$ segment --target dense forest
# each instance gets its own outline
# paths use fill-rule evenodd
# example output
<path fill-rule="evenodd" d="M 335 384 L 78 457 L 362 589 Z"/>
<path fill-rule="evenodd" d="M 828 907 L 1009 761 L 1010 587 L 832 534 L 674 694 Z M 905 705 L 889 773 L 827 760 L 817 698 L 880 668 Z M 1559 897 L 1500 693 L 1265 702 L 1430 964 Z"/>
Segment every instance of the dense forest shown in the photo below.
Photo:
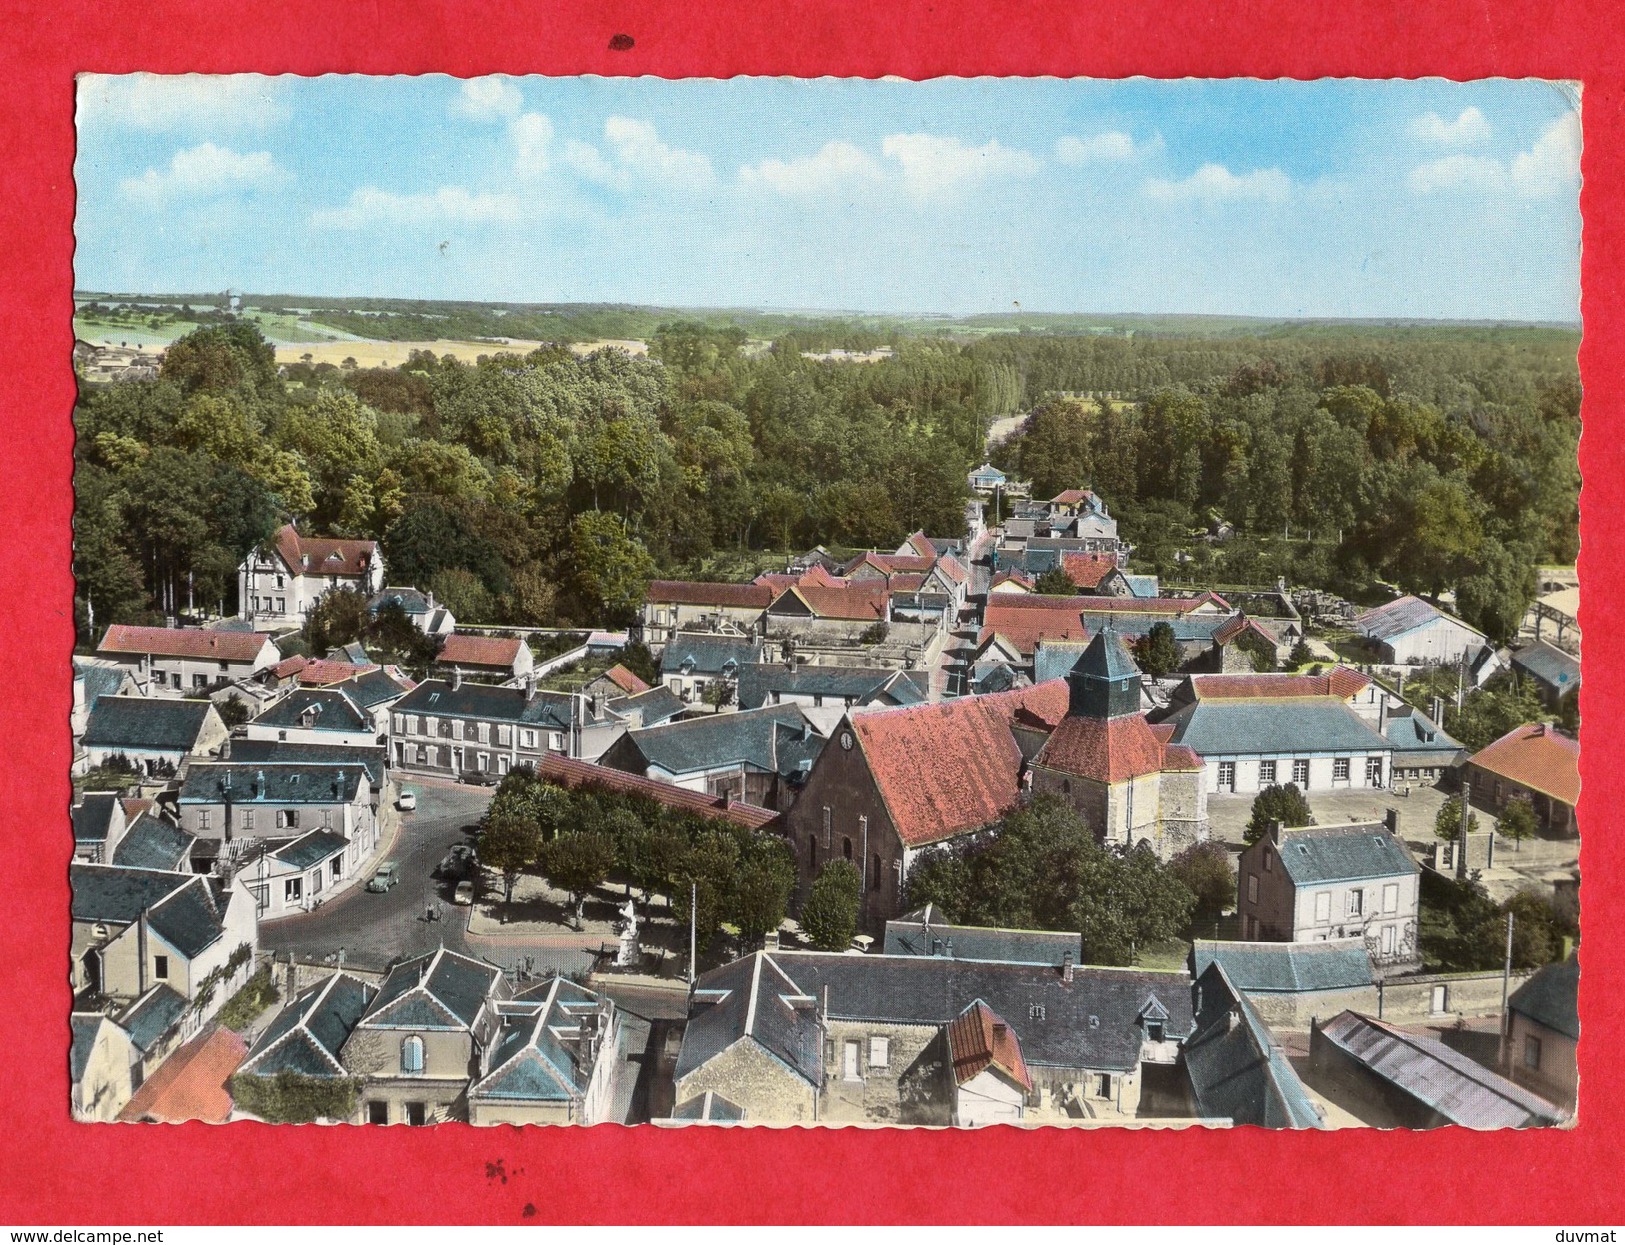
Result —
<path fill-rule="evenodd" d="M 1456 590 L 1465 613 L 1499 635 L 1532 589 L 1532 566 L 1575 557 L 1579 394 L 1573 333 L 1540 329 L 1302 329 L 1189 336 L 1014 333 L 956 337 L 892 334 L 896 357 L 867 366 L 802 359 L 801 350 L 867 344 L 853 323 L 806 324 L 752 349 L 747 328 L 709 318 L 659 324 L 645 360 L 607 349 L 581 359 L 558 346 L 464 363 L 419 352 L 395 370 L 277 364 L 251 323 L 207 325 L 172 344 L 157 379 L 85 387 L 77 411 L 76 574 L 98 625 L 235 606 L 235 565 L 290 515 L 307 531 L 381 539 L 391 579 L 431 587 L 467 621 L 584 624 L 628 619 L 649 576 L 692 568 L 714 551 L 896 545 L 910 530 L 959 531 L 968 469 L 980 461 L 990 423 L 1029 410 L 1031 415 L 994 458 L 1048 493 L 1087 483 L 1105 496 L 1147 568 L 1253 582 L 1283 574 L 1297 582 L 1360 587 L 1377 575 L 1418 591 Z M 1192 535 L 1222 518 L 1236 529 L 1228 545 L 1207 547 Z M 1128 401 L 1058 398 L 1059 392 L 1118 393 Z"/>

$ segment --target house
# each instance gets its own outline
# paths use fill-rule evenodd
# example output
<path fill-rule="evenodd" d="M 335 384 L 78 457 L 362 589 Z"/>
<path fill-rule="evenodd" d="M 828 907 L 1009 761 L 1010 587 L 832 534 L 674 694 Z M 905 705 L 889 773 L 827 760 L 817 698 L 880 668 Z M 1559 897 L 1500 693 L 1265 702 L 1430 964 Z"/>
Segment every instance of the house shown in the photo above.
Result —
<path fill-rule="evenodd" d="M 180 828 L 199 838 L 225 844 L 238 839 L 290 840 L 314 830 L 326 830 L 347 844 L 341 876 L 347 876 L 369 858 L 378 842 L 377 798 L 365 768 L 358 766 L 287 763 L 210 762 L 191 765 L 175 797 Z"/>
<path fill-rule="evenodd" d="M 456 623 L 454 615 L 442 604 L 436 602 L 433 593 L 406 587 L 384 587 L 372 596 L 368 604 L 368 614 L 375 618 L 386 609 L 398 608 L 419 631 L 430 637 L 448 636 L 454 632 Z"/>
<path fill-rule="evenodd" d="M 220 629 L 150 627 L 114 624 L 107 629 L 97 649 L 98 654 L 127 670 L 139 691 L 146 695 L 178 696 L 251 677 L 282 660 L 276 646 L 264 635 Z"/>
<path fill-rule="evenodd" d="M 371 853 L 334 830 L 317 828 L 289 837 L 264 840 L 231 862 L 256 899 L 260 919 L 269 920 L 311 910 L 324 899 L 322 895 L 367 866 Z"/>
<path fill-rule="evenodd" d="M 334 689 L 297 688 L 274 703 L 245 725 L 244 732 L 247 739 L 353 747 L 376 746 L 378 735 L 372 716 L 361 709 L 345 692 Z"/>
<path fill-rule="evenodd" d="M 197 1028 L 196 1024 L 188 1025 L 190 1006 L 188 1000 L 164 982 L 159 982 L 117 1012 L 114 1017 L 129 1037 L 132 1062 L 131 1081 L 133 1091 L 142 1088 L 147 1077 L 162 1067 L 171 1055 Z"/>
<path fill-rule="evenodd" d="M 373 732 L 377 737 L 388 733 L 392 707 L 416 685 L 393 666 L 369 669 L 332 685 L 330 690 L 345 696 L 360 710 L 370 717 Z"/>
<path fill-rule="evenodd" d="M 1512 653 L 1511 664 L 1518 674 L 1531 680 L 1539 690 L 1543 702 L 1553 709 L 1557 707 L 1563 696 L 1581 685 L 1581 667 L 1578 659 L 1549 643 L 1538 640 Z"/>
<path fill-rule="evenodd" d="M 329 687 L 343 682 L 365 671 L 378 668 L 372 663 L 358 664 L 349 661 L 294 655 L 286 658 L 262 674 L 265 684 L 274 691 L 283 690 L 291 686 L 314 687 Z"/>
<path fill-rule="evenodd" d="M 1549 834 L 1568 837 L 1577 833 L 1576 810 L 1580 794 L 1579 741 L 1544 722 L 1518 726 L 1467 759 L 1463 775 L 1472 801 L 1500 816 L 1508 800 L 1517 795 L 1530 799 L 1540 826 Z"/>
<path fill-rule="evenodd" d="M 75 1012 L 70 1016 L 70 1057 L 71 1113 L 76 1122 L 113 1122 L 133 1094 L 132 1069 L 136 1061 L 128 1033 L 109 1016 L 101 1011 Z"/>
<path fill-rule="evenodd" d="M 686 707 L 678 694 L 667 687 L 661 686 L 633 695 L 608 699 L 604 706 L 609 714 L 625 723 L 626 729 L 636 729 L 663 724 L 680 716 Z"/>
<path fill-rule="evenodd" d="M 633 628 L 634 637 L 654 649 L 666 644 L 679 632 L 725 631 L 740 635 L 756 634 L 760 630 L 765 613 L 775 596 L 775 589 L 764 583 L 737 584 L 655 580 L 648 585 L 639 623 Z"/>
<path fill-rule="evenodd" d="M 960 959 L 1043 965 L 1061 969 L 1069 956 L 1074 964 L 1082 961 L 1082 938 L 1078 932 L 1019 930 L 957 925 L 947 921 L 933 904 L 886 921 L 882 949 L 886 955 L 936 955 Z"/>
<path fill-rule="evenodd" d="M 535 767 L 537 775 L 548 782 L 573 789 L 588 790 L 598 789 L 637 795 L 661 805 L 710 820 L 721 820 L 749 830 L 760 829 L 776 819 L 777 813 L 726 798 L 711 796 L 640 775 L 631 774 L 549 752 Z"/>
<path fill-rule="evenodd" d="M 471 677 L 503 680 L 524 678 L 534 667 L 534 658 L 528 644 L 522 638 L 476 635 L 455 633 L 446 637 L 433 663 L 435 671 L 444 674 L 455 672 Z"/>
<path fill-rule="evenodd" d="M 122 1122 L 183 1123 L 193 1120 L 222 1125 L 230 1119 L 234 1104 L 227 1085 L 248 1051 L 243 1038 L 228 1028 L 217 1027 L 200 1034 L 169 1056 L 135 1093 L 117 1118 Z"/>
<path fill-rule="evenodd" d="M 427 680 L 392 706 L 389 752 L 396 769 L 412 774 L 481 781 L 499 777 L 518 765 L 534 765 L 550 751 L 593 760 L 622 732 L 624 724 L 602 712 L 595 714 L 588 699 L 579 695 L 538 691 L 532 678 L 521 688 L 466 682 L 455 672 L 449 680 Z"/>
<path fill-rule="evenodd" d="M 611 999 L 557 976 L 495 1005 L 499 1029 L 484 1053 L 483 1072 L 468 1088 L 468 1121 L 475 1125 L 514 1124 L 594 1124 L 614 1121 L 614 1086 L 621 1045 L 621 1016 Z"/>
<path fill-rule="evenodd" d="M 198 1004 L 185 1013 L 184 1028 L 194 1033 L 247 978 L 258 943 L 253 899 L 242 886 L 188 872 L 169 872 L 76 862 L 70 866 L 72 986 L 80 1000 L 139 1000 L 159 984 L 167 987 L 189 1003 Z"/>
<path fill-rule="evenodd" d="M 1384 972 L 1416 965 L 1420 959 L 1418 940 L 1420 868 L 1398 837 L 1398 813 L 1390 809 L 1386 822 L 1288 828 L 1279 826 L 1244 851 L 1238 862 L 1238 916 L 1243 940 L 1305 942 L 1359 937 L 1364 940 L 1371 963 Z"/>
<path fill-rule="evenodd" d="M 1368 642 L 1385 662 L 1401 665 L 1427 665 L 1450 664 L 1475 657 L 1489 643 L 1483 633 L 1416 596 L 1406 596 L 1356 615 L 1349 626 Z"/>
<path fill-rule="evenodd" d="M 761 660 L 760 642 L 743 636 L 718 633 L 681 632 L 671 636 L 661 656 L 660 677 L 662 685 L 672 691 L 686 704 L 704 701 L 709 688 L 713 697 L 724 696 L 723 705 L 732 700 L 742 669 Z M 721 689 L 713 688 L 720 683 Z"/>
<path fill-rule="evenodd" d="M 70 809 L 74 841 L 74 860 L 90 863 L 109 863 L 127 829 L 126 814 L 121 797 L 117 793 L 88 792 Z"/>
<path fill-rule="evenodd" d="M 781 811 L 789 807 L 827 741 L 798 707 L 790 705 L 699 717 L 626 732 L 598 758 L 602 766 L 659 780 L 710 795 Z"/>
<path fill-rule="evenodd" d="M 1577 951 L 1561 963 L 1544 966 L 1514 991 L 1507 1002 L 1508 1022 L 1507 1050 L 1510 1073 L 1514 1080 L 1546 1099 L 1573 1112 L 1577 1102 L 1578 1080 L 1577 1046 L 1580 1034 L 1578 1008 L 1579 964 Z"/>
<path fill-rule="evenodd" d="M 673 1127 L 699 1125 L 711 1125 L 730 1126 L 747 1122 L 747 1113 L 743 1108 L 713 1091 L 706 1092 L 675 1106 L 667 1118 L 651 1121 L 658 1126 Z"/>
<path fill-rule="evenodd" d="M 990 581 L 989 594 L 1029 594 L 1035 591 L 1036 579 L 1019 569 L 1005 568 L 997 572 Z"/>
<path fill-rule="evenodd" d="M 91 709 L 82 743 L 90 768 L 122 763 L 144 777 L 173 775 L 188 758 L 217 753 L 229 733 L 213 703 L 208 700 L 175 700 L 132 695 L 98 697 Z"/>
<path fill-rule="evenodd" d="M 389 802 L 391 795 L 386 789 L 388 748 L 383 744 L 361 747 L 331 744 L 319 744 L 233 737 L 222 750 L 220 760 L 246 765 L 274 763 L 354 767 L 364 770 L 380 802 Z"/>
<path fill-rule="evenodd" d="M 485 1070 L 484 1052 L 496 1044 L 503 1027 L 498 1005 L 512 998 L 512 991 L 500 967 L 440 948 L 391 967 L 342 1046 L 342 1064 L 346 1074 L 364 1081 L 356 1122 L 425 1124 L 468 1119 L 468 1085 Z"/>
<path fill-rule="evenodd" d="M 1189 1083 L 1195 1114 L 1205 1120 L 1227 1120 L 1232 1124 L 1287 1129 L 1325 1129 L 1325 1118 L 1265 1021 L 1242 990 L 1231 982 L 1222 963 L 1210 963 L 1193 984 L 1195 1029 L 1180 1048 L 1180 1062 Z"/>
<path fill-rule="evenodd" d="M 251 622 L 257 631 L 274 631 L 300 627 L 307 613 L 326 592 L 340 588 L 352 589 L 370 598 L 382 588 L 384 567 L 376 542 L 304 536 L 290 523 L 278 530 L 266 545 L 249 553 L 239 568 L 239 597 L 241 617 Z"/>
<path fill-rule="evenodd" d="M 107 862 L 118 866 L 176 872 L 191 871 L 190 859 L 197 839 L 166 818 L 144 811 L 138 815 L 118 842 Z"/>
<path fill-rule="evenodd" d="M 378 993 L 378 987 L 340 971 L 306 987 L 286 1003 L 258 1037 L 242 1062 L 234 1079 L 262 1078 L 269 1082 L 280 1074 L 334 1081 L 351 1075 L 341 1060 L 344 1045 Z"/>
<path fill-rule="evenodd" d="M 741 709 L 750 710 L 766 706 L 797 705 L 827 733 L 848 709 L 876 706 L 883 707 L 924 703 L 929 699 L 929 678 L 924 671 L 897 671 L 860 666 L 834 665 L 788 665 L 780 663 L 759 663 L 742 667 L 738 677 L 738 701 Z"/>
<path fill-rule="evenodd" d="M 985 461 L 981 466 L 970 472 L 967 477 L 968 486 L 973 492 L 989 496 L 996 490 L 1003 488 L 1007 478 L 1005 473 Z"/>
<path fill-rule="evenodd" d="M 973 961 L 937 956 L 853 955 L 765 950 L 704 974 L 696 983 L 673 1077 L 679 1106 L 711 1092 L 727 1099 L 749 1124 L 842 1123 L 936 1124 L 1005 1122 L 1056 1123 L 1130 1119 L 1154 1113 L 1176 1081 L 1175 1060 L 1193 1020 L 1186 974 Z"/>
<path fill-rule="evenodd" d="M 1390 779 L 1396 790 L 1407 784 L 1432 786 L 1444 777 L 1457 771 L 1466 757 L 1466 749 L 1436 722 L 1411 705 L 1404 705 L 1384 715 L 1380 728 L 1392 749 Z"/>
<path fill-rule="evenodd" d="M 1016 737 L 1018 728 L 1040 734 L 1056 725 L 1065 712 L 1066 684 L 1057 682 L 1018 691 L 889 709 L 853 710 L 822 750 L 793 806 L 783 816 L 783 831 L 793 844 L 799 864 L 799 894 L 804 897 L 823 862 L 838 856 L 854 863 L 863 880 L 862 926 L 875 932 L 900 911 L 904 882 L 911 863 L 925 848 L 984 828 L 1015 806 L 1021 795 L 1026 759 Z"/>
<path fill-rule="evenodd" d="M 766 635 L 781 642 L 858 646 L 878 642 L 891 618 L 889 580 L 849 580 L 828 587 L 792 586 L 780 593 L 769 606 L 766 613 Z"/>
<path fill-rule="evenodd" d="M 1312 942 L 1194 940 L 1188 962 L 1193 979 L 1199 980 L 1211 964 L 1220 964 L 1231 987 L 1245 995 L 1264 1023 L 1290 1030 L 1305 1030 L 1313 1017 L 1328 1018 L 1350 1007 L 1365 1007 L 1374 997 L 1375 975 L 1363 936 Z"/>
<path fill-rule="evenodd" d="M 1031 789 L 1035 794 L 1052 793 L 1071 805 L 1103 842 L 1128 846 L 1146 842 L 1164 860 L 1207 837 L 1208 823 L 1203 761 L 1188 747 L 1164 738 L 1150 726 L 1140 708 L 1140 672 L 1109 625 L 1095 636 L 1067 676 L 1068 700 L 1066 713 L 1031 761 Z"/>
<path fill-rule="evenodd" d="M 650 690 L 650 685 L 622 664 L 616 664 L 583 686 L 581 690 L 585 696 L 603 696 L 606 700 L 632 697 Z"/>
<path fill-rule="evenodd" d="M 1372 1126 L 1424 1129 L 1453 1125 L 1477 1129 L 1551 1127 L 1567 1119 L 1564 1111 L 1431 1036 L 1410 1033 L 1394 1025 L 1354 1011 L 1346 1011 L 1324 1023 L 1312 1022 L 1310 1041 L 1311 1081 L 1330 1096 L 1335 1095 Z"/>

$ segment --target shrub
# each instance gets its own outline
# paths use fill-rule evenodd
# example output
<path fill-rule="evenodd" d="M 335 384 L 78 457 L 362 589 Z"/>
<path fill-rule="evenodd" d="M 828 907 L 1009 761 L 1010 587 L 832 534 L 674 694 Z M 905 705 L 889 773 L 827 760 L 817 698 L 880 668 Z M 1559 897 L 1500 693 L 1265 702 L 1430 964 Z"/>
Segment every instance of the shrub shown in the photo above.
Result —
<path fill-rule="evenodd" d="M 314 1077 L 285 1070 L 270 1078 L 241 1073 L 232 1077 L 230 1084 L 233 1100 L 244 1110 L 271 1123 L 309 1123 L 318 1119 L 349 1120 L 354 1116 L 361 1083 L 358 1079 Z"/>

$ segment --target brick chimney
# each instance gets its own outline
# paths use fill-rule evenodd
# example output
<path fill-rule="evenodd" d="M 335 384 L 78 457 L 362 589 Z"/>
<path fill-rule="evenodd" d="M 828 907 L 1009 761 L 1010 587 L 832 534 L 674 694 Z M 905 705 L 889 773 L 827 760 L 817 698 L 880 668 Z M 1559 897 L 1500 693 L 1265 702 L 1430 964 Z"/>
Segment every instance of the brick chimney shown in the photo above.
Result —
<path fill-rule="evenodd" d="M 1397 838 L 1399 833 L 1399 809 L 1391 807 L 1386 810 L 1384 822 L 1387 830 Z"/>
<path fill-rule="evenodd" d="M 1062 982 L 1069 984 L 1073 982 L 1075 974 L 1075 956 L 1070 950 L 1064 954 L 1062 968 Z"/>
<path fill-rule="evenodd" d="M 1269 834 L 1272 842 L 1279 846 L 1283 838 L 1284 824 L 1281 820 L 1275 819 L 1270 824 Z"/>

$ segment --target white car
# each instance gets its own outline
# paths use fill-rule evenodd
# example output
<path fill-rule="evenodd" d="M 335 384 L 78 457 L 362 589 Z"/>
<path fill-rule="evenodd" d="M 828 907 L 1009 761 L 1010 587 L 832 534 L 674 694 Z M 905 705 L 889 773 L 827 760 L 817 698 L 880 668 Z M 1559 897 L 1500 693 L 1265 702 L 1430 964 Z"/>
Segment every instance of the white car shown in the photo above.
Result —
<path fill-rule="evenodd" d="M 402 811 L 415 811 L 418 806 L 416 791 L 405 789 L 400 792 L 397 802 L 397 808 Z"/>
<path fill-rule="evenodd" d="M 473 881 L 465 880 L 457 884 L 454 892 L 453 903 L 460 905 L 472 905 L 475 897 L 475 887 Z"/>

